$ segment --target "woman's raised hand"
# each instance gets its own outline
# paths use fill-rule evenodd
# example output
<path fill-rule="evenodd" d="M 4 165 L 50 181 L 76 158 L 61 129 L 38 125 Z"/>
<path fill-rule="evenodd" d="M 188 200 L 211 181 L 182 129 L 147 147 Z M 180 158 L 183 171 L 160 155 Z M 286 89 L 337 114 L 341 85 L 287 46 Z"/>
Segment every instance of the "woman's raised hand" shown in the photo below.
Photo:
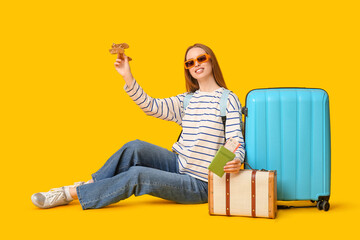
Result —
<path fill-rule="evenodd" d="M 124 58 L 125 59 L 121 59 L 120 57 L 120 53 L 119 53 L 115 63 L 114 64 L 115 68 L 118 72 L 123 78 L 128 86 L 130 86 L 131 85 L 133 81 L 133 77 L 131 72 L 129 63 L 128 58 L 125 54 L 123 54 Z"/>

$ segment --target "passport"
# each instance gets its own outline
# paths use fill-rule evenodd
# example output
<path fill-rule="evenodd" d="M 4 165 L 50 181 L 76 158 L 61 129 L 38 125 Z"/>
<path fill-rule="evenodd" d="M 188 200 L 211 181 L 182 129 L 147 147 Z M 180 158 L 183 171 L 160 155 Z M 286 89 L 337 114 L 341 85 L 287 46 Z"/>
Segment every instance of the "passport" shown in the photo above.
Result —
<path fill-rule="evenodd" d="M 235 158 L 235 154 L 223 146 L 221 146 L 217 152 L 214 158 L 208 168 L 212 172 L 220 177 L 222 177 L 224 173 L 224 171 L 223 169 L 227 162 L 228 162 L 234 159 Z"/>

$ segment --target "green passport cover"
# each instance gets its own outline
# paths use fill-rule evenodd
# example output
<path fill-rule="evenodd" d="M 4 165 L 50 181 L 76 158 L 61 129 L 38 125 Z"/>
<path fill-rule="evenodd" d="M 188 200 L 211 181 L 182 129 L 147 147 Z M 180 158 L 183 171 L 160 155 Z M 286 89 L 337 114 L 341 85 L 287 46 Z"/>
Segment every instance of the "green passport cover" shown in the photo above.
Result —
<path fill-rule="evenodd" d="M 235 158 L 235 154 L 227 149 L 225 147 L 221 146 L 208 168 L 211 171 L 220 177 L 222 177 L 224 173 L 224 171 L 223 169 L 227 162 L 228 162 L 234 159 Z"/>

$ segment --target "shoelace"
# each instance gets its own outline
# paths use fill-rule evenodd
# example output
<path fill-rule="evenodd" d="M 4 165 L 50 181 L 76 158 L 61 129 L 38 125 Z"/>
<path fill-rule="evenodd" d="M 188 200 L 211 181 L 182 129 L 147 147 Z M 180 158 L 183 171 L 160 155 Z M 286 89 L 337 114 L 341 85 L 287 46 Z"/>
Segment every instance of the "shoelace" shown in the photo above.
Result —
<path fill-rule="evenodd" d="M 52 188 L 54 189 L 50 189 L 49 193 L 48 191 L 48 195 L 47 198 L 49 199 L 49 203 L 52 204 L 57 200 L 58 200 L 61 195 L 63 195 L 62 198 L 65 198 L 64 192 L 62 188 Z"/>
<path fill-rule="evenodd" d="M 59 187 L 61 188 L 56 188 L 50 189 L 50 190 L 47 194 L 46 198 L 48 199 L 50 205 L 51 205 L 56 201 L 58 200 L 61 195 L 63 199 L 67 199 L 66 198 L 63 188 Z M 70 187 L 76 187 L 84 184 L 84 182 L 75 182 L 74 184 L 69 186 Z"/>

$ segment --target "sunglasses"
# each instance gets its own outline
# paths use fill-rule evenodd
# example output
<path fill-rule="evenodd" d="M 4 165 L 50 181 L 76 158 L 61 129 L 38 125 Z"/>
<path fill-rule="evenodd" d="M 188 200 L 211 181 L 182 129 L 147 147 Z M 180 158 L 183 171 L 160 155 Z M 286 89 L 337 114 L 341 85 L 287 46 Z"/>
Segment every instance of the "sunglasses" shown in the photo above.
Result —
<path fill-rule="evenodd" d="M 209 55 L 205 53 L 206 54 L 202 54 L 200 55 L 195 59 L 190 59 L 186 61 L 185 60 L 184 66 L 185 64 L 185 69 L 189 69 L 195 66 L 195 61 L 196 61 L 200 64 L 206 62 L 210 59 L 210 55 Z"/>

